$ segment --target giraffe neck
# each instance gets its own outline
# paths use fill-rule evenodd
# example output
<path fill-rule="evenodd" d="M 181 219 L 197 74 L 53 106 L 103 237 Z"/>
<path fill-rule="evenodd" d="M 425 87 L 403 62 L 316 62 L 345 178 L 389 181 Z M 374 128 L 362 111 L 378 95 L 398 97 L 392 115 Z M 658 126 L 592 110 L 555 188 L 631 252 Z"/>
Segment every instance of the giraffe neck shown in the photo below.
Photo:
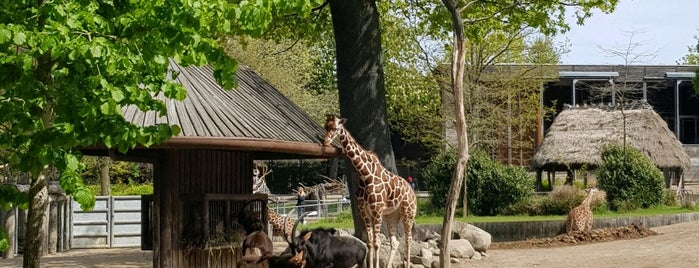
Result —
<path fill-rule="evenodd" d="M 368 178 L 367 174 L 373 174 L 372 165 L 369 165 L 367 162 L 371 161 L 371 153 L 363 148 L 349 132 L 345 128 L 341 128 L 340 130 L 339 136 L 342 146 L 343 153 L 349 158 L 355 168 L 356 171 L 360 174 L 360 178 L 363 179 Z M 371 163 L 381 168 L 383 166 L 379 163 Z"/>
<path fill-rule="evenodd" d="M 584 206 L 589 207 L 594 193 L 591 190 L 583 201 L 582 204 L 584 204 Z"/>

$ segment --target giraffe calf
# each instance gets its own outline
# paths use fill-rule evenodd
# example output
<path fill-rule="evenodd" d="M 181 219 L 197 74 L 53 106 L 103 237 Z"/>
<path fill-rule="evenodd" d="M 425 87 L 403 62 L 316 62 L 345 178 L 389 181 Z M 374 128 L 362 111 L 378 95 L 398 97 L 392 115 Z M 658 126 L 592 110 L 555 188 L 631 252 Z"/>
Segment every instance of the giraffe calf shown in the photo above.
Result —
<path fill-rule="evenodd" d="M 588 190 L 588 193 L 586 197 L 579 206 L 575 207 L 569 213 L 566 222 L 566 232 L 569 233 L 579 231 L 588 231 L 592 229 L 593 221 L 593 213 L 590 207 L 591 200 L 596 189 L 593 188 Z"/>

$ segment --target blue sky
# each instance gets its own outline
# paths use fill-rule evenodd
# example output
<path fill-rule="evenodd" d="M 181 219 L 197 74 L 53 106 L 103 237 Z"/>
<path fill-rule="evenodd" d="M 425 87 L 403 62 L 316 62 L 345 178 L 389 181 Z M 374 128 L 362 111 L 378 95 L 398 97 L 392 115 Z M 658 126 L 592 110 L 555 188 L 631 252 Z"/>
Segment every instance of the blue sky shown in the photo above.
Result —
<path fill-rule="evenodd" d="M 699 0 L 620 0 L 613 14 L 597 13 L 585 21 L 585 25 L 577 25 L 572 17 L 569 19 L 570 31 L 556 38 L 557 41 L 561 42 L 567 39 L 570 51 L 561 58 L 563 64 L 623 64 L 623 60 L 619 58 L 608 57 L 600 51 L 599 46 L 610 48 L 624 46 L 629 43 L 629 36 L 624 31 L 636 31 L 632 41 L 645 43 L 637 51 L 657 51 L 656 56 L 653 60 L 636 64 L 675 64 L 682 57 L 687 54 L 687 45 L 697 44 L 694 36 L 699 33 Z"/>

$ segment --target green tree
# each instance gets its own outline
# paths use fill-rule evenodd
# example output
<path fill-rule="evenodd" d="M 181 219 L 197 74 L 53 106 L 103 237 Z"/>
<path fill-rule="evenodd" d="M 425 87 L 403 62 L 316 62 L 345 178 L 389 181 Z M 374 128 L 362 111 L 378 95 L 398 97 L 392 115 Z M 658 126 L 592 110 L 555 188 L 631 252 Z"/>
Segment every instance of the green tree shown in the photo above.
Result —
<path fill-rule="evenodd" d="M 699 65 L 699 35 L 694 35 L 695 42 L 696 43 L 688 46 L 688 54 L 683 57 L 678 63 L 679 64 Z M 699 70 L 696 71 L 697 74 L 693 80 L 693 84 L 695 91 L 699 95 Z"/>
<path fill-rule="evenodd" d="M 699 65 L 699 35 L 694 34 L 694 38 L 695 40 L 695 44 L 694 44 L 687 46 L 687 50 L 688 50 L 687 54 L 680 59 L 677 63 L 679 64 L 690 65 Z"/>
<path fill-rule="evenodd" d="M 316 47 L 309 43 L 313 40 L 290 40 L 286 39 L 277 41 L 264 39 L 236 39 L 230 38 L 226 43 L 225 48 L 229 55 L 236 59 L 242 64 L 249 66 L 272 84 L 291 100 L 310 115 L 320 124 L 324 123 L 326 113 L 337 113 L 337 91 L 333 90 L 334 86 L 326 85 L 322 86 L 316 83 L 327 83 L 319 81 L 329 81 L 314 76 L 315 72 L 325 72 L 328 67 L 317 67 L 323 56 L 316 53 L 322 46 Z"/>
<path fill-rule="evenodd" d="M 3 153 L 1 162 L 32 174 L 28 196 L 29 208 L 24 251 L 24 267 L 39 267 L 41 247 L 44 236 L 41 232 L 48 198 L 46 176 L 47 166 L 55 166 L 60 172 L 60 186 L 86 209 L 94 205 L 94 194 L 84 186 L 79 175 L 81 168 L 79 147 L 100 143 L 123 152 L 137 145 L 149 146 L 163 141 L 180 131 L 177 127 L 161 124 L 141 128 L 126 122 L 121 114 L 121 107 L 134 104 L 142 110 L 152 110 L 162 114 L 166 113 L 164 103 L 153 98 L 156 94 L 182 100 L 186 95 L 184 88 L 166 78 L 170 60 L 185 66 L 211 63 L 215 68 L 215 79 L 226 88 L 233 88 L 236 63 L 222 50 L 218 40 L 220 36 L 241 35 L 260 36 L 277 17 L 308 15 L 318 1 L 176 1 L 3 1 L 0 5 L 0 149 Z M 7 197 L 1 194 L 0 199 L 7 203 Z"/>
<path fill-rule="evenodd" d="M 442 0 L 445 10 L 440 11 L 441 6 L 436 6 L 435 10 L 427 9 L 428 15 L 434 19 L 436 29 L 443 29 L 439 32 L 451 31 L 453 35 L 453 51 L 451 63 L 452 69 L 451 76 L 456 120 L 457 146 L 457 159 L 456 166 L 449 191 L 447 207 L 442 228 L 442 236 L 447 237 L 451 235 L 451 222 L 453 221 L 454 213 L 469 156 L 468 151 L 466 124 L 463 105 L 465 53 L 464 41 L 468 39 L 476 42 L 486 36 L 487 32 L 497 28 L 509 33 L 516 32 L 526 27 L 533 28 L 544 34 L 551 34 L 567 28 L 564 19 L 567 6 L 578 6 L 576 13 L 579 23 L 591 15 L 591 9 L 599 9 L 606 12 L 612 12 L 617 2 L 613 0 L 583 1 L 573 1 L 569 3 L 563 3 L 556 1 L 533 1 L 525 3 L 517 1 L 468 1 Z M 449 239 L 442 239 L 440 248 L 442 252 L 449 252 Z M 441 266 L 445 268 L 450 258 L 444 253 L 440 258 Z"/>

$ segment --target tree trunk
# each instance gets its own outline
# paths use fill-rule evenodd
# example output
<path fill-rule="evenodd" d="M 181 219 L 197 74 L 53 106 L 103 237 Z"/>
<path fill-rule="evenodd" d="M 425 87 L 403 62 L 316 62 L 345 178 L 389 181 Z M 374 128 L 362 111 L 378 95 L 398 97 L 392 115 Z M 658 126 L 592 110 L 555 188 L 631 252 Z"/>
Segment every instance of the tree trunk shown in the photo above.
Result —
<path fill-rule="evenodd" d="M 379 21 L 379 14 L 374 0 L 330 0 L 330 6 L 336 45 L 337 80 L 339 93 L 339 103 L 341 116 L 347 118 L 347 128 L 362 146 L 376 153 L 384 166 L 388 169 L 395 172 L 396 168 L 390 137 L 385 96 L 386 92 L 384 82 L 381 54 L 381 35 Z M 362 234 L 366 232 L 361 219 L 357 216 L 355 220 L 355 234 Z M 355 175 L 347 175 L 349 179 L 348 184 L 351 195 L 355 193 L 357 186 Z M 350 162 L 346 166 L 346 173 L 354 173 L 354 169 Z M 357 212 L 356 207 L 356 199 L 352 198 L 353 212 Z"/>
<path fill-rule="evenodd" d="M 48 203 L 48 193 L 46 173 L 48 172 L 48 168 L 45 167 L 39 174 L 31 180 L 29 192 L 29 206 L 27 219 L 26 223 L 23 258 L 23 268 L 40 268 L 40 260 L 45 239 L 45 235 L 42 231 L 46 223 L 46 219 L 45 215 Z"/>
<path fill-rule="evenodd" d="M 110 189 L 110 177 L 109 172 L 111 165 L 111 161 L 109 158 L 105 157 L 100 157 L 98 161 L 100 165 L 100 173 L 101 191 L 101 195 L 105 196 L 109 196 L 111 194 Z"/>
<path fill-rule="evenodd" d="M 451 238 L 451 225 L 454 217 L 456 206 L 461 188 L 467 169 L 467 164 L 469 156 L 468 147 L 467 128 L 463 103 L 463 83 L 465 58 L 464 41 L 464 28 L 462 20 L 454 0 L 441 0 L 447 8 L 451 16 L 453 26 L 454 44 L 452 59 L 452 71 L 451 75 L 454 100 L 457 141 L 457 160 L 449 190 L 447 201 L 447 205 L 442 228 L 440 246 L 440 251 L 446 254 L 440 254 L 440 267 L 444 268 L 450 266 L 450 251 L 449 242 Z M 467 204 L 467 197 L 465 194 L 463 203 Z M 467 192 L 467 187 L 465 184 L 463 192 Z M 464 217 L 467 217 L 467 210 L 465 210 Z"/>

